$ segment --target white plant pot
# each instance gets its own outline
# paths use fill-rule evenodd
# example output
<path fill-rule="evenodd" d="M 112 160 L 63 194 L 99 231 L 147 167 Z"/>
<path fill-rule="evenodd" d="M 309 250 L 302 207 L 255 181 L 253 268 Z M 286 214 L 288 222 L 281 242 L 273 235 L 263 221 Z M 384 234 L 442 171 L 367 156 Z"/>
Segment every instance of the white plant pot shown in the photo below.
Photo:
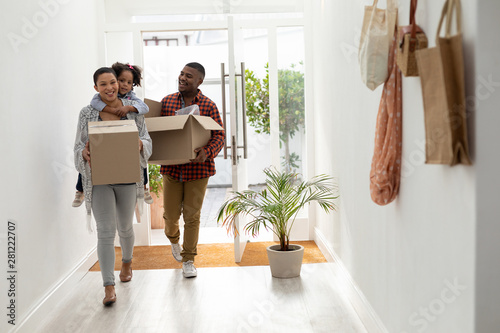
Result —
<path fill-rule="evenodd" d="M 304 247 L 300 245 L 289 245 L 289 248 L 294 249 L 289 251 L 280 251 L 280 244 L 267 247 L 267 252 L 268 258 L 270 265 L 272 276 L 278 278 L 291 278 L 300 276 L 301 267 L 303 258 Z"/>

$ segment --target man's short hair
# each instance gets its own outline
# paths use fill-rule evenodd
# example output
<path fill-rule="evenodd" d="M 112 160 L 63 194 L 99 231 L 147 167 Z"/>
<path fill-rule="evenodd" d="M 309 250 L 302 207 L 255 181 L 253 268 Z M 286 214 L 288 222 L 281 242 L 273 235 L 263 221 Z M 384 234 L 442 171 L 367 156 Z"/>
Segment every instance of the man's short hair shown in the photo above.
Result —
<path fill-rule="evenodd" d="M 204 67 L 200 64 L 196 62 L 192 62 L 185 65 L 186 66 L 195 69 L 202 75 L 202 79 L 204 79 L 205 75 L 205 71 Z"/>

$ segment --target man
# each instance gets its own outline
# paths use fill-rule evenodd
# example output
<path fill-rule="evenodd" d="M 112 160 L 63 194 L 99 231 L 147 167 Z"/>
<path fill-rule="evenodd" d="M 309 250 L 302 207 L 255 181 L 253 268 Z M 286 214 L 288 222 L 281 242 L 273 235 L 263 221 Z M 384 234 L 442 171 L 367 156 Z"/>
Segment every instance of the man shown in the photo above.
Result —
<path fill-rule="evenodd" d="M 216 173 L 214 159 L 223 147 L 225 135 L 223 131 L 212 131 L 211 137 L 206 146 L 194 149 L 198 156 L 189 163 L 179 165 L 161 166 L 161 172 L 163 176 L 164 207 L 165 233 L 171 244 L 172 254 L 176 260 L 183 263 L 183 275 L 188 278 L 197 276 L 194 260 L 197 250 L 200 221 L 200 215 L 209 177 Z M 209 116 L 222 126 L 220 115 L 215 103 L 205 96 L 198 88 L 203 82 L 205 74 L 205 68 L 200 63 L 187 63 L 178 76 L 178 92 L 164 97 L 162 101 L 162 116 L 175 116 L 175 111 L 197 103 L 201 116 Z M 179 242 L 180 235 L 179 226 L 179 220 L 181 212 L 185 223 L 182 250 Z"/>

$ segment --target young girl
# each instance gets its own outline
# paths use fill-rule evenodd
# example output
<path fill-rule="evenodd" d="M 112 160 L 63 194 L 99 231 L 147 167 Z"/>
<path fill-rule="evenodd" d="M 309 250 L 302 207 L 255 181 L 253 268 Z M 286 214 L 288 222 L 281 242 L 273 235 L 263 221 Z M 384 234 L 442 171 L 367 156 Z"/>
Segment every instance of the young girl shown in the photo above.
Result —
<path fill-rule="evenodd" d="M 107 112 L 124 118 L 128 112 L 135 112 L 141 115 L 143 115 L 149 112 L 149 108 L 142 100 L 137 97 L 133 91 L 133 87 L 137 86 L 141 86 L 140 82 L 142 78 L 142 69 L 138 66 L 117 62 L 112 65 L 112 69 L 117 73 L 119 87 L 118 98 L 130 100 L 134 102 L 134 105 L 125 105 L 118 107 L 111 107 L 102 101 L 99 94 L 95 94 L 90 104 L 94 108 L 101 112 Z M 82 184 L 81 174 L 79 174 L 76 187 L 77 191 L 72 206 L 75 207 L 79 207 L 83 202 L 84 196 Z M 144 201 L 149 204 L 153 204 L 153 199 L 147 187 L 148 180 L 148 176 L 147 168 L 143 169 L 144 175 Z"/>

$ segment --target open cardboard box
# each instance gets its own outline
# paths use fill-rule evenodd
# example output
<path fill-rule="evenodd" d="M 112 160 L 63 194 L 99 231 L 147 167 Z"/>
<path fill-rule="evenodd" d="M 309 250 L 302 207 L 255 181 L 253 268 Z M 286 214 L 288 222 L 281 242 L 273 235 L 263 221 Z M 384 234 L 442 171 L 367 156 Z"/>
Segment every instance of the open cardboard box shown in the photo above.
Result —
<path fill-rule="evenodd" d="M 146 117 L 146 124 L 153 143 L 153 153 L 149 160 L 149 164 L 169 165 L 184 164 L 189 162 L 197 156 L 193 149 L 205 146 L 210 139 L 212 130 L 224 130 L 221 126 L 210 117 L 197 115 L 184 115 L 161 117 L 161 103 L 148 99 L 144 99 L 150 110 Z"/>
<path fill-rule="evenodd" d="M 141 169 L 140 164 L 139 137 L 137 127 L 134 120 L 123 120 L 119 121 L 107 121 L 89 122 L 88 127 L 91 157 L 91 172 L 93 185 L 129 183 L 139 182 Z"/>
<path fill-rule="evenodd" d="M 149 112 L 144 115 L 147 118 L 161 117 L 161 102 L 160 102 L 145 98 L 144 100 L 145 104 L 149 107 Z"/>

